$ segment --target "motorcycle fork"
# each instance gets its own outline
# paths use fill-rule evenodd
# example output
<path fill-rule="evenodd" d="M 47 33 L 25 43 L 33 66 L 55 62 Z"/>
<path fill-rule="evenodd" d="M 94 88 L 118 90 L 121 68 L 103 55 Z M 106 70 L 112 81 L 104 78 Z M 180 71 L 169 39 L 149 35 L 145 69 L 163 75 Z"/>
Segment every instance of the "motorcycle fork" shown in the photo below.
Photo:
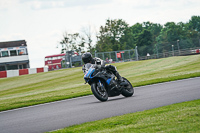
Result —
<path fill-rule="evenodd" d="M 101 91 L 106 91 L 104 86 L 99 79 L 99 82 L 97 83 L 98 89 L 99 87 Z"/>

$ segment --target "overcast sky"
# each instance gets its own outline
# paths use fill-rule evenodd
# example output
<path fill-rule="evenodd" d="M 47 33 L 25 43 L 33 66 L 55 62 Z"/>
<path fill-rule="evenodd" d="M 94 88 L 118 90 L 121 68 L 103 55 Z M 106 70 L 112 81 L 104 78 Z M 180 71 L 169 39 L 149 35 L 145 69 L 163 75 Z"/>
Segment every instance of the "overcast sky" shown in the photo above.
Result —
<path fill-rule="evenodd" d="M 58 45 L 62 38 L 63 33 L 66 31 L 69 33 L 81 32 L 81 29 L 90 25 L 98 30 L 101 25 L 105 25 L 106 19 L 122 19 L 128 23 L 131 26 L 138 22 L 141 23 L 147 21 L 155 23 L 165 24 L 167 22 L 188 22 L 192 15 L 200 15 L 200 0 L 0 0 L 0 42 L 9 41 L 22 40 L 26 40 L 28 48 L 30 63 L 30 68 L 40 67 L 44 67 L 44 57 L 48 55 L 56 54 L 60 54 L 60 49 L 55 47 Z"/>

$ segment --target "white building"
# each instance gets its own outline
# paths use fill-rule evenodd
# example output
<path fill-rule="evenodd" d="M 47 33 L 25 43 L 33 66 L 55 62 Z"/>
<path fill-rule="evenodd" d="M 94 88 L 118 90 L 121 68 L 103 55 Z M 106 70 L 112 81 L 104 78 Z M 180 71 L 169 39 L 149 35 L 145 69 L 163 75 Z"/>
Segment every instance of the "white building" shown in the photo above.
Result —
<path fill-rule="evenodd" d="M 27 47 L 26 41 L 24 40 L 20 40 L 18 41 L 0 42 L 0 71 L 12 70 L 19 69 L 23 69 L 28 68 L 30 67 L 29 62 Z"/>

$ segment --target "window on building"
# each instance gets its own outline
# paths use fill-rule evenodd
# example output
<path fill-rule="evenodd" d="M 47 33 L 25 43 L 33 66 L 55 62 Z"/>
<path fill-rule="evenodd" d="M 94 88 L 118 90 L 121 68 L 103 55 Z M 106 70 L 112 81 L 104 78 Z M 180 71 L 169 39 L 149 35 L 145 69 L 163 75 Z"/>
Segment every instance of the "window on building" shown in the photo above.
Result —
<path fill-rule="evenodd" d="M 0 71 L 5 71 L 6 70 L 5 66 L 0 66 Z"/>
<path fill-rule="evenodd" d="M 52 57 L 52 60 L 54 60 L 58 59 L 58 57 Z"/>
<path fill-rule="evenodd" d="M 8 65 L 7 68 L 7 70 L 13 70 L 18 69 L 18 65 Z"/>
<path fill-rule="evenodd" d="M 23 69 L 22 65 L 20 63 L 19 68 L 19 69 Z"/>
<path fill-rule="evenodd" d="M 17 51 L 15 50 L 10 50 L 10 56 L 16 56 L 17 55 Z"/>
<path fill-rule="evenodd" d="M 52 60 L 52 57 L 48 57 L 50 58 L 45 58 L 45 61 Z"/>
<path fill-rule="evenodd" d="M 19 49 L 18 51 L 17 49 L 18 55 L 22 55 L 26 54 L 25 49 Z"/>
<path fill-rule="evenodd" d="M 27 68 L 27 64 L 23 64 L 23 69 Z"/>
<path fill-rule="evenodd" d="M 2 57 L 10 56 L 8 54 L 8 51 L 2 51 Z"/>

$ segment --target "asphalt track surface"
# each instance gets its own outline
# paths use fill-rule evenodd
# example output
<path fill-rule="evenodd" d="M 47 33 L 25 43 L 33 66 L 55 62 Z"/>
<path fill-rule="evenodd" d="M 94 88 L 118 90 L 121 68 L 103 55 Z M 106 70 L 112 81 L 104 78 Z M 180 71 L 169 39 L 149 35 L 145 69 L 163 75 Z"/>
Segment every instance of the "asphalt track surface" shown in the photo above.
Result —
<path fill-rule="evenodd" d="M 40 133 L 55 130 L 76 124 L 80 124 L 85 122 L 98 120 L 114 116 L 122 115 L 128 113 L 136 112 L 146 110 L 171 104 L 176 103 L 198 99 L 200 99 L 200 77 L 194 78 L 181 80 L 163 83 L 145 86 L 135 88 L 135 93 L 132 97 L 126 98 L 122 96 L 115 97 L 109 98 L 108 102 L 99 102 L 93 95 L 77 98 L 55 102 L 28 107 L 6 111 L 0 112 L 0 133 Z"/>

